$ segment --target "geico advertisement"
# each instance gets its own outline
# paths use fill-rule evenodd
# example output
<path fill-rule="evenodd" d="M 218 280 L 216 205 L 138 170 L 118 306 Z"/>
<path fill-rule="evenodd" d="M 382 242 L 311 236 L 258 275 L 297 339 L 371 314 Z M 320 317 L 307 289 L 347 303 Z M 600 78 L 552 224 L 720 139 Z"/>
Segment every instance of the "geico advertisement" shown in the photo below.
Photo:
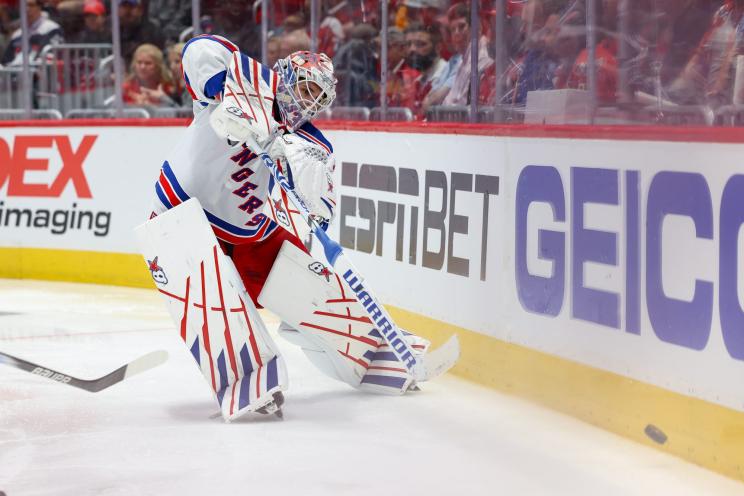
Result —
<path fill-rule="evenodd" d="M 569 151 L 556 140 L 523 140 L 510 157 L 509 180 L 514 186 L 514 200 L 509 207 L 513 218 L 514 300 L 509 301 L 510 323 L 520 330 L 517 341 L 557 354 L 744 411 L 744 391 L 739 383 L 744 374 L 744 241 L 740 235 L 744 217 L 744 146 L 677 143 L 576 142 Z"/>
<path fill-rule="evenodd" d="M 744 218 L 744 146 L 675 143 L 399 135 L 380 133 L 369 136 L 351 133 L 335 141 L 340 163 L 340 207 L 336 233 L 352 258 L 386 302 L 502 339 L 744 411 L 744 393 L 737 378 L 744 377 L 744 240 L 740 234 Z"/>
<path fill-rule="evenodd" d="M 89 128 L 80 127 L 58 128 L 19 128 L 0 128 L 0 245 L 4 246 L 135 252 L 135 245 L 132 238 L 132 228 L 146 218 L 159 168 L 165 155 L 182 128 L 113 127 Z"/>

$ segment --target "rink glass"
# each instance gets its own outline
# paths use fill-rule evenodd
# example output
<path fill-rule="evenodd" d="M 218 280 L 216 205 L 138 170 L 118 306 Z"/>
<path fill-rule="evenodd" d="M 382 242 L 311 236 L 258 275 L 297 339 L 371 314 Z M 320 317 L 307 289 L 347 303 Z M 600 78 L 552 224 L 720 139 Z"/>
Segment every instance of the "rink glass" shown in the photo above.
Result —
<path fill-rule="evenodd" d="M 191 103 L 180 96 L 179 46 L 196 34 L 220 34 L 234 42 L 247 54 L 271 66 L 278 58 L 300 49 L 323 51 L 333 60 L 339 81 L 337 102 L 321 118 L 340 120 L 431 121 L 521 124 L 547 124 L 739 126 L 744 102 L 744 56 L 739 35 L 741 22 L 737 2 L 690 0 L 466 0 L 458 3 L 451 0 L 282 0 L 172 1 L 118 0 L 116 9 L 102 1 L 103 12 L 93 3 L 49 16 L 60 23 L 66 40 L 60 47 L 47 47 L 40 56 L 31 52 L 28 30 L 22 30 L 22 64 L 0 68 L 3 97 L 0 101 L 0 118 L 152 117 L 188 117 Z M 163 49 L 177 85 L 172 103 L 143 106 L 125 102 L 121 89 L 128 77 L 132 50 L 141 42 L 154 42 Z M 460 53 L 462 68 L 450 63 L 452 94 L 459 98 L 426 100 L 431 90 L 431 56 L 446 62 Z M 407 30 L 418 24 L 433 33 L 434 53 L 418 54 Z M 28 22 L 28 5 L 22 1 L 17 8 L 6 8 L 8 18 Z M 149 39 L 132 39 L 126 26 L 136 21 L 151 24 L 140 32 Z M 454 3 L 464 4 L 468 21 L 453 19 Z M 99 24 L 100 34 L 82 34 Z M 468 35 L 467 48 L 462 50 L 462 33 Z"/>

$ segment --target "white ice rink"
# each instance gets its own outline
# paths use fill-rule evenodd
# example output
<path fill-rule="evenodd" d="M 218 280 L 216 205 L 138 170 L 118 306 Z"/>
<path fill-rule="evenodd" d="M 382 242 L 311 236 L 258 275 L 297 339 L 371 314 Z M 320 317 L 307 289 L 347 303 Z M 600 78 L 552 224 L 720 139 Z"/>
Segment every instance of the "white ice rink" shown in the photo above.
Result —
<path fill-rule="evenodd" d="M 285 419 L 251 417 L 229 424 L 211 416 L 219 411 L 208 387 L 174 329 L 155 291 L 87 285 L 0 280 L 0 350 L 81 377 L 97 377 L 148 351 L 165 348 L 171 355 L 167 364 L 94 395 L 0 364 L 0 491 L 10 496 L 53 495 L 373 495 L 377 496 L 418 495 L 744 495 L 744 485 L 557 413 L 449 376 L 425 385 L 421 392 L 398 398 L 365 395 L 326 378 L 314 369 L 298 349 L 276 338 L 287 358 L 291 384 L 284 409 Z M 278 323 L 273 316 L 265 314 L 271 329 Z"/>

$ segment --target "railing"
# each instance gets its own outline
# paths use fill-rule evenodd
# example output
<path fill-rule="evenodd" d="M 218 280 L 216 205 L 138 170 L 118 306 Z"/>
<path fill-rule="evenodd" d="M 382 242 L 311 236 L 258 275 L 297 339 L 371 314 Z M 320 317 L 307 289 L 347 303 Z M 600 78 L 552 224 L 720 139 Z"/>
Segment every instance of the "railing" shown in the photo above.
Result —
<path fill-rule="evenodd" d="M 38 88 L 36 93 L 39 107 L 55 109 L 64 114 L 73 109 L 102 108 L 106 99 L 113 95 L 113 61 L 112 44 L 64 44 L 48 46 L 42 50 L 36 70 L 38 77 Z"/>
<path fill-rule="evenodd" d="M 0 69 L 0 109 L 12 110 L 23 110 L 23 105 L 21 99 L 21 95 L 22 89 L 21 85 L 22 69 L 19 67 L 6 67 Z"/>

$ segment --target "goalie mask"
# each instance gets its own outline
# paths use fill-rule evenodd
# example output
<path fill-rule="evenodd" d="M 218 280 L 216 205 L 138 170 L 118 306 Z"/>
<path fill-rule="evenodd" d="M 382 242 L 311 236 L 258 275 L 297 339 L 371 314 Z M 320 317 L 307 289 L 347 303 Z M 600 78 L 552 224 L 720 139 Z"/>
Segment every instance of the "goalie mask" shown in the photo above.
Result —
<path fill-rule="evenodd" d="M 318 54 L 306 51 L 297 51 L 283 59 L 279 59 L 273 68 L 279 77 L 276 99 L 284 122 L 292 132 L 330 106 L 336 97 L 335 89 L 336 79 L 333 73 L 333 65 L 329 58 L 323 53 Z"/>

